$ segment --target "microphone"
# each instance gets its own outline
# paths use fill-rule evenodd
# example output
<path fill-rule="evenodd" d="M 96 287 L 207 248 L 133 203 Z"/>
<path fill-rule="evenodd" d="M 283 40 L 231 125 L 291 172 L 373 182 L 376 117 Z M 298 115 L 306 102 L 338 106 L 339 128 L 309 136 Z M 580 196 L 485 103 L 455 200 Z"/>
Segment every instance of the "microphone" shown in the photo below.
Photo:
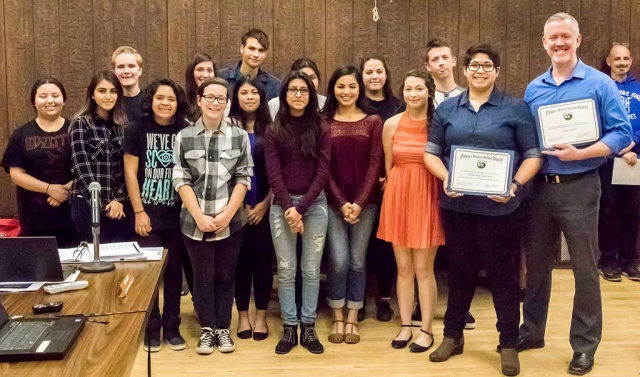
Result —
<path fill-rule="evenodd" d="M 92 227 L 99 229 L 100 225 L 100 197 L 101 185 L 96 182 L 92 182 L 88 187 L 91 193 L 91 219 Z"/>

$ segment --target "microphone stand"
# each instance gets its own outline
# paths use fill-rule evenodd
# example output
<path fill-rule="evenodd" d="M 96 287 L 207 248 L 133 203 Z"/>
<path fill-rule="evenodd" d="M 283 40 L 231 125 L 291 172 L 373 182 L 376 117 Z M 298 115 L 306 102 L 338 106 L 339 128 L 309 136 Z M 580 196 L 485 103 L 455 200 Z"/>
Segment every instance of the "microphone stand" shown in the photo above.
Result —
<path fill-rule="evenodd" d="M 94 256 L 92 262 L 84 263 L 80 265 L 79 270 L 86 273 L 96 273 L 107 272 L 111 271 L 115 269 L 115 264 L 111 262 L 104 261 L 100 261 L 99 245 L 100 225 L 98 216 L 98 223 L 92 222 L 92 230 L 94 250 Z M 91 205 L 94 205 L 93 200 Z"/>

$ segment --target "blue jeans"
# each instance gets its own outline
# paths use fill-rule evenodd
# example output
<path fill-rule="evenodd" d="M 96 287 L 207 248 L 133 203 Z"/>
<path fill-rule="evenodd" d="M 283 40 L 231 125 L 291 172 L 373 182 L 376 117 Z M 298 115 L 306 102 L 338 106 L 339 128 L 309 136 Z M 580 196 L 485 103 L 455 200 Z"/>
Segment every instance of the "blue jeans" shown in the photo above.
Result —
<path fill-rule="evenodd" d="M 340 209 L 329 208 L 328 246 L 329 256 L 328 262 L 329 264 L 327 276 L 327 304 L 333 308 L 343 308 L 346 302 L 348 309 L 362 309 L 366 282 L 366 257 L 369 238 L 378 212 L 377 206 L 371 204 L 363 208 L 360 215 L 360 221 L 355 224 L 350 224 L 345 221 Z"/>
<path fill-rule="evenodd" d="M 301 236 L 302 240 L 301 270 L 303 283 L 302 288 L 302 299 L 301 322 L 305 324 L 311 324 L 315 322 L 320 280 L 320 267 L 325 240 L 328 223 L 326 196 L 323 191 L 303 216 L 304 231 Z M 286 209 L 274 203 L 271 207 L 269 218 L 271 232 L 278 264 L 278 292 L 282 317 L 284 325 L 297 325 L 297 314 L 295 298 L 295 283 L 297 264 L 296 246 L 297 234 L 292 232 L 284 216 Z M 302 197 L 291 195 L 293 205 L 297 205 Z"/>

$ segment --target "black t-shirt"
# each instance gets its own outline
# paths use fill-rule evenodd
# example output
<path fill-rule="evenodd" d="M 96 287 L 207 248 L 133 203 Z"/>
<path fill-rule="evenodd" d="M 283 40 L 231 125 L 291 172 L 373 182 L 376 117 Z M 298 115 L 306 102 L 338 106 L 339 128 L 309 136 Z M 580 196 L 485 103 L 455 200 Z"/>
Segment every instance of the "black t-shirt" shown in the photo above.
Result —
<path fill-rule="evenodd" d="M 36 121 L 32 120 L 16 130 L 10 139 L 1 163 L 8 174 L 11 167 L 18 167 L 24 169 L 26 173 L 41 181 L 51 184 L 65 184 L 72 180 L 70 164 L 70 150 L 71 142 L 69 132 L 70 122 L 66 119 L 64 125 L 56 132 L 46 132 L 38 125 Z M 65 230 L 72 227 L 69 202 L 65 202 L 58 207 L 50 206 L 46 201 L 49 195 L 24 189 L 17 186 L 17 202 L 21 227 L 27 231 L 42 230 Z"/>
<path fill-rule="evenodd" d="M 144 208 L 150 218 L 153 229 L 167 229 L 179 227 L 180 209 L 181 205 L 179 197 L 172 184 L 173 158 L 173 147 L 176 136 L 183 128 L 190 124 L 184 120 L 175 121 L 172 125 L 164 126 L 157 124 L 152 115 L 146 115 L 126 127 L 122 148 L 123 152 L 138 157 L 138 183 Z"/>
<path fill-rule="evenodd" d="M 377 114 L 381 116 L 383 123 L 388 119 L 393 116 L 397 114 L 405 111 L 406 107 L 405 103 L 396 97 L 388 97 L 381 101 L 372 100 L 372 99 L 365 97 L 365 105 L 368 111 L 374 114 Z"/>
<path fill-rule="evenodd" d="M 141 118 L 144 114 L 141 107 L 143 99 L 143 94 L 142 89 L 136 96 L 132 97 L 124 97 L 124 103 L 128 119 L 130 123 L 137 120 Z"/>

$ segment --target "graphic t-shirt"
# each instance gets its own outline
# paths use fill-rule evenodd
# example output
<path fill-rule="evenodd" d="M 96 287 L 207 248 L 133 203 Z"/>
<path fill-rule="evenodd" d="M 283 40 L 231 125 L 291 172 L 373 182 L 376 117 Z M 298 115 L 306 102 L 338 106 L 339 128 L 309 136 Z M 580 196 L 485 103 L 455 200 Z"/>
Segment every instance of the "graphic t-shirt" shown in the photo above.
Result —
<path fill-rule="evenodd" d="M 15 130 L 9 142 L 1 163 L 8 174 L 11 167 L 18 167 L 24 169 L 26 173 L 41 181 L 51 184 L 65 184 L 72 180 L 70 164 L 70 141 L 69 128 L 70 122 L 66 120 L 61 128 L 54 132 L 45 132 L 38 124 L 36 120 L 32 120 L 21 127 Z M 17 186 L 17 202 L 21 227 L 26 230 L 65 230 L 71 226 L 70 209 L 68 200 L 58 207 L 50 206 L 47 202 L 48 195 L 24 189 Z"/>
<path fill-rule="evenodd" d="M 151 115 L 146 115 L 126 127 L 122 150 L 126 153 L 138 157 L 138 182 L 142 203 L 151 221 L 152 229 L 167 229 L 179 227 L 180 210 L 181 202 L 172 184 L 173 160 L 173 146 L 177 133 L 189 124 L 184 120 L 176 120 L 173 124 L 166 126 L 159 125 Z"/>

